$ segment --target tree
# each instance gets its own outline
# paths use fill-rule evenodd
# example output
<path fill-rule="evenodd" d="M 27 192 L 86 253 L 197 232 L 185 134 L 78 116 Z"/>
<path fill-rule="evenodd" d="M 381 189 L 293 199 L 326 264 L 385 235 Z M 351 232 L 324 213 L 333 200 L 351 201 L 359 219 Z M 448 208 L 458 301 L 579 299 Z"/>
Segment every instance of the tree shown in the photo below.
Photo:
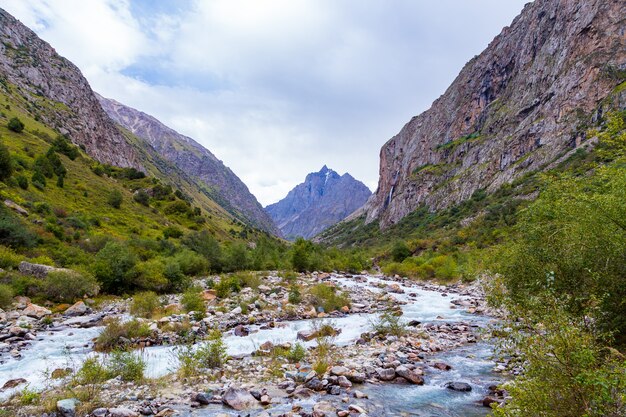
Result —
<path fill-rule="evenodd" d="M 293 269 L 300 272 L 304 272 L 308 270 L 310 266 L 310 261 L 311 253 L 313 249 L 313 244 L 309 241 L 299 237 L 293 245 L 291 260 L 292 265 Z"/>
<path fill-rule="evenodd" d="M 394 245 L 391 252 L 392 258 L 394 262 L 401 262 L 412 254 L 406 243 L 401 240 L 397 240 Z"/>
<path fill-rule="evenodd" d="M 13 173 L 13 164 L 10 153 L 8 149 L 4 144 L 0 144 L 0 181 L 4 181 L 11 177 Z"/>
<path fill-rule="evenodd" d="M 120 208 L 123 200 L 123 196 L 119 190 L 113 190 L 109 195 L 107 199 L 107 204 L 108 204 L 112 207 L 118 209 Z"/>
<path fill-rule="evenodd" d="M 96 255 L 95 260 L 92 266 L 92 271 L 97 280 L 101 283 L 102 287 L 106 292 L 118 294 L 133 288 L 134 284 L 133 280 L 136 276 L 136 272 L 135 268 L 137 259 L 127 246 L 115 241 L 109 241 Z"/>
<path fill-rule="evenodd" d="M 21 133 L 24 129 L 25 126 L 23 122 L 18 118 L 14 117 L 9 120 L 7 126 L 10 130 L 15 132 L 17 133 Z"/>

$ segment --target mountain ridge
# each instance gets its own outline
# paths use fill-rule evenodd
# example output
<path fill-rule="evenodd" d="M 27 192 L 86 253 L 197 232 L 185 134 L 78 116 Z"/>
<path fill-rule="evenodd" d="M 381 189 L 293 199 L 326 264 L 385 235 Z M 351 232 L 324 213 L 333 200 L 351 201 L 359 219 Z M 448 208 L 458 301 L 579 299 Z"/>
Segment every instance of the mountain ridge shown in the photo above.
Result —
<path fill-rule="evenodd" d="M 274 220 L 287 239 L 294 239 L 298 237 L 311 238 L 345 218 L 365 203 L 371 192 L 363 183 L 355 179 L 348 173 L 341 175 L 324 165 L 319 172 L 310 173 L 306 176 L 305 181 L 292 189 L 285 198 L 276 203 L 268 205 L 265 209 Z"/>

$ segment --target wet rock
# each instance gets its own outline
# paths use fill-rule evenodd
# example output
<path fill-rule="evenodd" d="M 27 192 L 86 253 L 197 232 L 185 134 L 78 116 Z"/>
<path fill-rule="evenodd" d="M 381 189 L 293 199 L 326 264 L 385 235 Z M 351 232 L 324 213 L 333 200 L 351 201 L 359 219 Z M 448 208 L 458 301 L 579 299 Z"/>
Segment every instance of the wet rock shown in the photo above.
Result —
<path fill-rule="evenodd" d="M 338 385 L 342 387 L 343 388 L 348 388 L 352 387 L 352 384 L 345 376 L 341 375 L 343 376 L 339 376 L 337 380 Z"/>
<path fill-rule="evenodd" d="M 471 386 L 467 383 L 461 382 L 449 382 L 445 384 L 446 389 L 447 388 L 456 391 L 464 392 L 468 392 L 472 390 Z"/>
<path fill-rule="evenodd" d="M 406 366 L 402 365 L 394 369 L 396 374 L 414 384 L 420 385 L 424 385 L 424 380 L 422 376 L 417 372 L 409 369 Z"/>
<path fill-rule="evenodd" d="M 65 399 L 57 401 L 56 406 L 59 413 L 62 417 L 75 417 L 76 413 L 76 406 L 81 402 L 77 399 L 73 398 L 71 399 Z"/>
<path fill-rule="evenodd" d="M 257 406 L 258 404 L 257 400 L 247 391 L 243 389 L 237 389 L 231 387 L 226 391 L 222 397 L 222 400 L 225 404 L 238 411 Z"/>
<path fill-rule="evenodd" d="M 23 384 L 27 382 L 25 379 L 21 378 L 16 378 L 18 379 L 13 379 L 9 380 L 4 384 L 0 390 L 1 391 L 8 389 L 13 388 L 19 385 Z"/>
<path fill-rule="evenodd" d="M 328 417 L 336 415 L 336 409 L 330 402 L 326 401 L 320 401 L 313 406 L 313 415 L 316 417 Z"/>
<path fill-rule="evenodd" d="M 213 394 L 200 392 L 201 393 L 196 393 L 192 395 L 192 401 L 198 402 L 199 403 L 203 405 L 208 405 L 212 399 L 212 395 Z"/>
<path fill-rule="evenodd" d="M 78 316 L 82 316 L 89 313 L 92 310 L 82 301 L 78 301 L 78 302 L 71 306 L 68 309 L 67 308 L 63 314 L 66 316 L 73 317 Z"/>
<path fill-rule="evenodd" d="M 491 408 L 491 404 L 499 404 L 500 402 L 501 401 L 490 396 L 487 396 L 483 398 L 482 402 L 482 406 Z"/>
<path fill-rule="evenodd" d="M 51 311 L 43 307 L 42 307 L 32 303 L 27 305 L 25 309 L 22 312 L 24 315 L 38 319 L 40 319 L 51 314 L 52 314 Z"/>
<path fill-rule="evenodd" d="M 234 328 L 234 335 L 241 337 L 244 337 L 249 335 L 249 329 L 246 327 L 242 325 L 239 325 Z"/>
<path fill-rule="evenodd" d="M 383 381 L 390 381 L 394 379 L 396 375 L 395 370 L 390 368 L 377 368 L 376 371 L 377 378 Z"/>
<path fill-rule="evenodd" d="M 443 362 L 438 362 L 434 364 L 433 367 L 440 370 L 447 371 L 453 368 L 449 365 Z"/>
<path fill-rule="evenodd" d="M 128 408 L 122 407 L 118 407 L 116 408 L 111 408 L 107 411 L 109 411 L 109 417 L 138 417 L 139 415 L 140 414 Z"/>

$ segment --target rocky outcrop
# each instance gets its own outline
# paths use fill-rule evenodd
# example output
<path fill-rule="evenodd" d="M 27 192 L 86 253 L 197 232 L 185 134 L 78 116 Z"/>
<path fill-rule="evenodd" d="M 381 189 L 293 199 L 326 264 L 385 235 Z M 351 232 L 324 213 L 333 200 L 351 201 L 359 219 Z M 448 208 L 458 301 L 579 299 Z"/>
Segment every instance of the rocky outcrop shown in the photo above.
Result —
<path fill-rule="evenodd" d="M 39 278 L 45 278 L 49 273 L 54 272 L 58 272 L 75 273 L 72 270 L 63 268 L 57 268 L 52 266 L 41 264 L 36 264 L 24 261 L 22 261 L 18 266 L 19 272 L 25 275 L 30 275 Z"/>
<path fill-rule="evenodd" d="M 324 166 L 319 172 L 308 174 L 304 182 L 292 189 L 285 198 L 274 204 L 267 206 L 266 210 L 275 221 L 285 237 L 292 239 L 299 237 L 310 238 L 320 233 L 329 227 L 339 222 L 359 208 L 365 203 L 371 194 L 370 190 L 362 183 L 347 173 L 341 176 L 336 172 Z"/>
<path fill-rule="evenodd" d="M 148 143 L 163 158 L 173 164 L 198 183 L 199 188 L 207 191 L 214 200 L 233 215 L 254 226 L 274 234 L 280 234 L 271 219 L 243 182 L 226 166 L 208 150 L 189 137 L 183 135 L 166 126 L 154 117 L 110 99 L 98 96 L 100 103 L 109 116 L 117 123 Z"/>
<path fill-rule="evenodd" d="M 32 31 L 5 11 L 0 8 L 0 91 L 10 94 L 19 94 L 25 99 L 23 110 L 31 113 L 37 119 L 59 132 L 68 136 L 75 144 L 83 146 L 89 155 L 102 162 L 123 167 L 142 168 L 135 150 L 121 133 L 103 110 L 85 78 L 77 67 L 66 59 L 58 55 L 55 50 Z"/>
<path fill-rule="evenodd" d="M 382 228 L 394 224 L 421 205 L 425 205 L 432 210 L 448 207 L 469 198 L 478 189 L 493 191 L 527 172 L 541 169 L 557 158 L 588 140 L 585 134 L 589 122 L 595 121 L 610 107 L 626 108 L 626 92 L 623 86 L 626 79 L 626 24 L 623 0 L 589 0 L 583 1 L 537 0 L 526 5 L 521 14 L 493 40 L 484 52 L 470 61 L 443 95 L 435 101 L 430 109 L 410 120 L 401 131 L 383 146 L 380 153 L 379 187 L 363 210 L 368 222 L 379 220 Z"/>

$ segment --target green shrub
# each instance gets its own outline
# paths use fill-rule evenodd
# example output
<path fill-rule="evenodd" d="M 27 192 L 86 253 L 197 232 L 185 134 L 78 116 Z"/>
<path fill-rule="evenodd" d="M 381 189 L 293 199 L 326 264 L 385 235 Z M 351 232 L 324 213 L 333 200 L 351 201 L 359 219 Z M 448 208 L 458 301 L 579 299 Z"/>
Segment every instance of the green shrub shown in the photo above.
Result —
<path fill-rule="evenodd" d="M 77 385 L 82 386 L 86 401 L 91 401 L 97 398 L 102 389 L 102 384 L 109 379 L 109 374 L 106 368 L 97 357 L 89 357 L 84 361 L 79 369 L 73 377 L 73 385 Z"/>
<path fill-rule="evenodd" d="M 299 304 L 302 300 L 301 294 L 299 288 L 296 284 L 292 284 L 289 291 L 288 298 L 289 303 L 294 304 Z"/>
<path fill-rule="evenodd" d="M 231 276 L 227 277 L 221 277 L 220 281 L 213 286 L 216 291 L 217 297 L 221 298 L 225 298 L 229 296 L 233 292 L 238 293 L 242 288 L 240 280 L 235 276 Z"/>
<path fill-rule="evenodd" d="M 19 187 L 25 190 L 27 190 L 29 185 L 28 179 L 23 175 L 21 173 L 19 176 L 18 174 L 15 178 Z M 0 169 L 1 171 L 1 167 Z"/>
<path fill-rule="evenodd" d="M 133 280 L 136 276 L 135 266 L 136 264 L 136 258 L 126 245 L 113 241 L 108 241 L 104 247 L 98 252 L 92 265 L 92 271 L 104 290 L 109 293 L 120 293 L 133 288 L 134 284 Z"/>
<path fill-rule="evenodd" d="M 209 264 L 207 260 L 200 255 L 192 251 L 188 250 L 181 250 L 174 258 L 183 273 L 188 276 L 198 276 L 203 274 L 207 272 L 209 268 Z"/>
<path fill-rule="evenodd" d="M 327 285 L 323 283 L 321 283 L 314 286 L 310 289 L 310 294 L 312 295 L 314 304 L 319 307 L 323 307 L 324 311 L 329 313 L 340 309 L 341 307 L 350 305 L 350 300 L 346 294 L 338 292 L 336 287 Z"/>
<path fill-rule="evenodd" d="M 398 240 L 394 245 L 391 252 L 391 255 L 394 262 L 401 262 L 412 254 L 406 243 L 404 241 Z"/>
<path fill-rule="evenodd" d="M 208 262 L 210 270 L 215 271 L 220 271 L 222 268 L 222 254 L 221 249 L 216 239 L 207 231 L 203 230 L 198 232 L 192 232 L 186 235 L 181 239 L 181 243 L 204 258 Z"/>
<path fill-rule="evenodd" d="M 208 341 L 201 344 L 194 350 L 194 345 L 190 345 L 178 346 L 175 351 L 178 362 L 178 375 L 182 378 L 192 377 L 200 375 L 209 370 L 221 368 L 228 358 L 225 345 L 220 332 L 216 330 L 209 335 Z"/>
<path fill-rule="evenodd" d="M 31 181 L 32 185 L 36 187 L 37 189 L 42 190 L 46 187 L 46 179 L 44 175 L 38 170 L 36 170 L 33 174 L 31 178 Z"/>
<path fill-rule="evenodd" d="M 32 232 L 28 228 L 22 221 L 7 208 L 3 204 L 0 207 L 0 245 L 8 246 L 14 248 L 20 248 L 24 247 L 29 248 L 35 246 L 37 242 L 37 236 Z"/>
<path fill-rule="evenodd" d="M 182 237 L 183 233 L 181 229 L 175 226 L 167 226 L 163 231 L 163 235 L 165 239 L 171 238 L 175 238 L 176 239 Z"/>
<path fill-rule="evenodd" d="M 107 204 L 114 208 L 118 209 L 120 208 L 123 201 L 123 197 L 121 192 L 118 190 L 114 190 L 109 193 L 109 194 L 107 198 Z"/>
<path fill-rule="evenodd" d="M 293 345 L 285 355 L 286 359 L 293 363 L 297 363 L 302 361 L 306 357 L 307 353 L 306 348 L 300 343 L 298 342 Z"/>
<path fill-rule="evenodd" d="M 44 293 L 49 299 L 60 302 L 72 302 L 85 296 L 92 296 L 98 294 L 99 286 L 96 280 L 91 274 L 85 273 L 81 273 L 74 271 L 69 272 L 61 271 L 57 271 L 49 273 L 42 283 L 42 289 Z"/>
<path fill-rule="evenodd" d="M 77 147 L 71 143 L 67 137 L 60 135 L 53 141 L 53 147 L 54 151 L 58 152 L 67 156 L 71 160 L 75 160 L 79 155 L 79 151 Z"/>
<path fill-rule="evenodd" d="M 19 263 L 25 259 L 25 257 L 16 253 L 13 249 L 5 246 L 0 245 L 0 268 L 7 269 L 13 269 L 18 267 Z"/>
<path fill-rule="evenodd" d="M 37 391 L 31 389 L 27 386 L 20 392 L 19 397 L 20 405 L 24 406 L 37 404 L 41 398 L 41 393 Z"/>
<path fill-rule="evenodd" d="M 8 121 L 7 125 L 8 129 L 12 131 L 17 133 L 21 133 L 24 130 L 25 126 L 23 122 L 18 118 L 17 117 L 13 117 Z"/>
<path fill-rule="evenodd" d="M 199 313 L 203 317 L 206 313 L 206 308 L 205 303 L 198 288 L 191 288 L 182 295 L 181 302 L 186 312 L 190 312 L 193 311 Z"/>
<path fill-rule="evenodd" d="M 178 200 L 170 203 L 166 206 L 164 210 L 165 214 L 171 214 L 186 215 L 192 212 L 191 211 L 189 204 L 184 201 Z"/>
<path fill-rule="evenodd" d="M 151 291 L 145 291 L 147 292 L 138 293 L 134 295 L 130 307 L 130 312 L 134 315 L 140 317 L 147 318 L 151 318 L 157 313 L 161 306 L 160 300 L 157 294 Z"/>
<path fill-rule="evenodd" d="M 163 292 L 167 290 L 170 284 L 168 280 L 163 273 L 166 266 L 165 260 L 159 257 L 147 260 L 147 261 L 138 263 L 135 268 L 136 276 L 132 283 L 134 287 L 150 291 Z"/>
<path fill-rule="evenodd" d="M 134 201 L 144 206 L 148 207 L 149 205 L 150 197 L 146 191 L 142 189 L 140 189 L 134 193 L 133 198 Z"/>
<path fill-rule="evenodd" d="M 182 291 L 190 285 L 190 279 L 186 277 L 181 268 L 179 263 L 175 260 L 169 259 L 165 259 L 165 267 L 163 271 L 163 275 L 169 282 L 169 290 L 174 292 L 178 292 Z"/>
<path fill-rule="evenodd" d="M 293 269 L 299 272 L 304 272 L 310 269 L 310 259 L 313 248 L 312 243 L 308 241 L 301 238 L 298 238 L 294 244 L 292 250 L 291 261 Z"/>
<path fill-rule="evenodd" d="M 406 326 L 401 322 L 399 316 L 395 315 L 388 311 L 386 311 L 380 316 L 371 323 L 372 330 L 376 333 L 384 336 L 391 335 L 400 337 L 406 334 L 407 330 Z"/>
<path fill-rule="evenodd" d="M 14 295 L 13 289 L 11 286 L 4 284 L 0 284 L 0 308 L 6 309 L 7 308 L 11 306 L 13 297 Z"/>
<path fill-rule="evenodd" d="M 140 355 L 134 352 L 122 351 L 113 351 L 110 356 L 107 363 L 107 371 L 111 377 L 119 376 L 122 381 L 140 383 L 144 378 L 144 374 L 146 367 L 146 363 Z"/>
<path fill-rule="evenodd" d="M 133 320 L 122 322 L 117 318 L 107 320 L 106 326 L 97 338 L 94 346 L 97 351 L 110 351 L 118 349 L 128 348 L 128 341 L 137 338 L 149 337 L 152 333 L 148 325 L 137 320 Z"/>
<path fill-rule="evenodd" d="M 13 162 L 9 150 L 5 145 L 0 143 L 0 181 L 5 181 L 10 178 L 14 171 Z"/>

